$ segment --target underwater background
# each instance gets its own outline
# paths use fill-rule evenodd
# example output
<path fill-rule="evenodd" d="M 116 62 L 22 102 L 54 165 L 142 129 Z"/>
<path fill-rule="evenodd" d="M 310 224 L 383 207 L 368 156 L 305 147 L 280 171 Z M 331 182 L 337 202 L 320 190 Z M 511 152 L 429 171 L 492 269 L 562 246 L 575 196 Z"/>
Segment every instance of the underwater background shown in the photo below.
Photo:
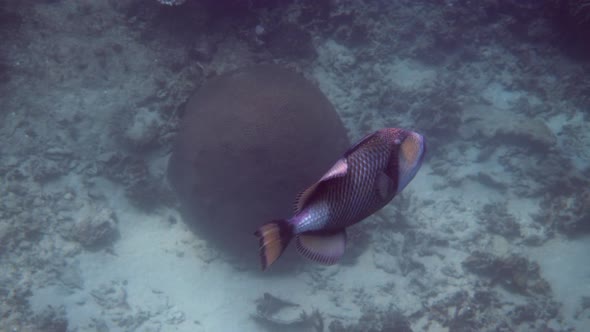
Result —
<path fill-rule="evenodd" d="M 398 0 L 383 1 L 327 0 L 40 0 L 0 0 L 0 331 L 590 331 L 590 3 L 586 0 Z M 223 239 L 212 240 L 189 226 L 167 177 L 167 166 L 190 96 L 212 79 L 232 70 L 260 64 L 275 64 L 299 73 L 323 92 L 340 117 L 351 143 L 382 127 L 404 127 L 425 135 L 428 150 L 421 170 L 407 188 L 386 207 L 350 230 L 347 251 L 341 264 L 325 267 L 292 255 L 293 247 L 270 271 L 260 272 L 254 228 L 240 245 L 248 259 L 225 253 Z M 231 136 L 235 131 L 230 120 L 224 127 L 211 128 L 208 141 Z M 239 200 L 212 201 L 222 208 L 240 206 Z M 298 166 L 313 162 L 295 154 Z"/>

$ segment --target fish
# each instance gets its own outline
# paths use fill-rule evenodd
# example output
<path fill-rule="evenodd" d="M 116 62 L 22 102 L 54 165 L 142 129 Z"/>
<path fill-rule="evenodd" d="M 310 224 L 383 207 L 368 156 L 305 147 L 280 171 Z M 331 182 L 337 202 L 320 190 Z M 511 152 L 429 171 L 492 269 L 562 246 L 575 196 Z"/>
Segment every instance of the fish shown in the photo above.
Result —
<path fill-rule="evenodd" d="M 360 222 L 385 206 L 410 183 L 421 167 L 426 151 L 426 145 L 424 137 L 416 132 L 400 128 L 383 128 L 364 137 L 346 151 L 322 177 L 298 195 L 295 201 L 295 212 L 291 218 L 273 220 L 262 225 L 254 233 L 259 241 L 259 252 L 262 270 L 265 270 L 281 256 L 294 237 L 296 250 L 304 257 L 320 264 L 329 265 L 336 264 L 344 254 L 346 243 L 346 228 Z"/>

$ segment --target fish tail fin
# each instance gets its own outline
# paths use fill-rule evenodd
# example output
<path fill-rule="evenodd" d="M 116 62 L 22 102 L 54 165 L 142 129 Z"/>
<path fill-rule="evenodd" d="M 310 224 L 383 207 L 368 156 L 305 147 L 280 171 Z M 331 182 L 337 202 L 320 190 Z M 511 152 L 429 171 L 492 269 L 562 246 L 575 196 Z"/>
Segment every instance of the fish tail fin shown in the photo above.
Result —
<path fill-rule="evenodd" d="M 283 219 L 284 220 L 275 220 L 265 224 L 258 228 L 255 234 L 258 237 L 260 245 L 260 256 L 262 269 L 265 270 L 275 261 L 280 257 L 289 243 L 293 236 L 293 226 L 288 221 Z"/>

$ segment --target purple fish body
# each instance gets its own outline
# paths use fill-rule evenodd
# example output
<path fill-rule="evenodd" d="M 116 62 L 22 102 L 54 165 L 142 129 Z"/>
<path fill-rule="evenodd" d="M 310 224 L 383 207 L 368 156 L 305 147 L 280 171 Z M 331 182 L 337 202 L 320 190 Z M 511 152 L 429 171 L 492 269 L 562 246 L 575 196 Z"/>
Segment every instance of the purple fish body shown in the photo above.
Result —
<path fill-rule="evenodd" d="M 295 238 L 297 251 L 305 257 L 317 262 L 328 265 L 336 263 L 344 253 L 346 242 L 346 228 L 359 222 L 387 205 L 413 178 L 421 166 L 425 151 L 425 143 L 423 137 L 415 132 L 396 128 L 385 128 L 367 136 L 353 146 L 325 173 L 323 177 L 300 194 L 296 201 L 296 211 L 292 218 L 285 220 L 277 220 L 263 225 L 256 232 L 260 242 L 260 254 L 263 270 L 278 259 L 292 238 Z"/>

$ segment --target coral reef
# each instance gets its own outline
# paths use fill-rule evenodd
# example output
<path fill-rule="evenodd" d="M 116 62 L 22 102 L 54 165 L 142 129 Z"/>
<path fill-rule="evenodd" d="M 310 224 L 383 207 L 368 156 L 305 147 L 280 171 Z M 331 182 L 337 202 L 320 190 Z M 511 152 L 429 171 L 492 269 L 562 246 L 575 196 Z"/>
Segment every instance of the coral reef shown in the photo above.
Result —
<path fill-rule="evenodd" d="M 173 195 L 165 185 L 163 179 L 156 177 L 149 169 L 146 161 L 138 157 L 124 153 L 113 153 L 109 152 L 98 156 L 95 166 L 96 174 L 102 175 L 116 183 L 122 185 L 127 196 L 134 205 L 147 210 L 151 210 L 173 202 Z"/>
<path fill-rule="evenodd" d="M 161 117 L 158 112 L 144 108 L 141 108 L 136 111 L 131 120 L 122 130 L 122 136 L 135 151 L 141 151 L 154 144 L 160 134 L 160 131 L 163 126 Z"/>
<path fill-rule="evenodd" d="M 583 296 L 581 300 L 580 301 L 580 305 L 575 314 L 576 319 L 577 318 L 580 317 L 585 314 L 589 316 L 590 316 L 590 296 Z"/>
<path fill-rule="evenodd" d="M 356 324 L 346 324 L 336 319 L 329 324 L 328 329 L 331 332 L 402 332 L 409 332 L 413 331 L 409 321 L 400 311 L 393 308 L 388 309 L 390 310 L 369 310 L 361 316 Z"/>
<path fill-rule="evenodd" d="M 519 114 L 507 113 L 500 113 L 499 110 L 493 108 L 486 105 L 469 105 L 462 121 L 469 124 L 460 127 L 460 135 L 465 139 L 475 139 L 484 143 L 485 145 L 498 148 L 504 145 L 519 146 L 527 148 L 532 153 L 546 154 L 556 148 L 557 141 L 556 136 L 543 120 L 537 119 L 529 119 Z M 489 155 L 491 151 L 484 152 Z"/>
<path fill-rule="evenodd" d="M 559 305 L 547 299 L 536 301 L 530 301 L 525 304 L 502 303 L 500 295 L 483 287 L 480 289 L 476 289 L 472 295 L 465 291 L 459 291 L 434 302 L 427 310 L 428 316 L 434 321 L 438 322 L 452 332 L 467 331 L 497 331 L 512 330 L 516 326 L 533 331 L 546 330 L 547 326 L 546 321 L 558 317 Z"/>
<path fill-rule="evenodd" d="M 135 330 L 142 327 L 148 330 L 160 331 L 161 323 L 151 324 L 148 322 L 151 317 L 159 315 L 165 308 L 159 308 L 154 311 L 144 310 L 140 308 L 133 308 L 129 305 L 127 297 L 128 295 L 125 287 L 128 282 L 112 281 L 110 283 L 102 284 L 90 292 L 91 296 L 95 303 L 99 305 L 102 311 L 108 313 L 116 327 L 123 330 Z M 95 319 L 91 327 L 97 330 L 108 330 L 108 326 L 103 319 Z M 171 315 L 171 326 L 176 321 L 184 316 Z"/>
<path fill-rule="evenodd" d="M 521 236 L 520 226 L 515 217 L 507 212 L 507 202 L 502 203 L 488 204 L 483 206 L 481 211 L 478 214 L 481 220 L 490 232 L 501 235 L 509 239 L 514 239 Z"/>
<path fill-rule="evenodd" d="M 266 220 L 279 217 L 289 217 L 296 194 L 318 178 L 348 146 L 348 139 L 341 121 L 329 102 L 319 90 L 297 73 L 277 66 L 265 65 L 245 68 L 227 73 L 212 79 L 193 96 L 187 105 L 178 137 L 168 165 L 168 178 L 185 208 L 198 217 L 189 217 L 186 221 L 207 234 L 213 242 L 227 250 L 243 255 L 253 229 Z"/>
<path fill-rule="evenodd" d="M 494 293 L 483 291 L 477 292 L 471 296 L 467 291 L 458 291 L 443 298 L 435 302 L 428 307 L 428 315 L 431 320 L 439 322 L 442 326 L 446 327 L 451 331 L 473 331 L 493 329 L 494 325 L 499 326 L 502 321 L 491 308 L 499 302 L 498 298 Z M 490 322 L 492 326 L 489 326 Z"/>
<path fill-rule="evenodd" d="M 256 313 L 251 315 L 251 318 L 257 322 L 264 328 L 270 331 L 297 331 L 324 332 L 324 318 L 318 310 L 313 310 L 310 315 L 304 310 L 295 311 L 291 310 L 291 316 L 286 309 L 299 308 L 299 305 L 279 298 L 268 293 L 264 293 L 263 296 L 256 300 Z"/>
<path fill-rule="evenodd" d="M 89 216 L 84 216 L 83 219 L 79 220 L 74 223 L 69 231 L 69 237 L 80 243 L 88 249 L 95 249 L 110 245 L 118 236 L 117 221 L 115 214 L 112 210 L 104 208 Z"/>
<path fill-rule="evenodd" d="M 529 261 L 527 258 L 515 255 L 511 255 L 506 257 L 499 257 L 486 253 L 477 251 L 473 253 L 468 257 L 462 263 L 466 270 L 486 277 L 492 286 L 499 284 L 508 290 L 521 294 L 530 295 L 549 295 L 551 291 L 550 284 L 541 277 L 538 263 Z"/>
<path fill-rule="evenodd" d="M 547 227 L 548 231 L 552 232 L 556 230 L 572 237 L 582 236 L 590 232 L 590 198 L 590 194 L 587 190 L 588 182 L 580 179 L 573 188 L 575 189 L 561 195 L 556 195 L 546 194 L 540 203 L 541 209 L 535 216 L 535 220 Z"/>
<path fill-rule="evenodd" d="M 47 330 L 65 331 L 68 324 L 63 314 L 63 309 L 54 308 L 35 316 L 30 307 L 29 300 L 34 290 L 62 280 L 74 283 L 75 278 L 67 275 L 67 260 L 80 252 L 80 246 L 67 240 L 68 236 L 61 229 L 71 223 L 74 215 L 88 204 L 84 199 L 75 195 L 70 191 L 47 192 L 41 189 L 37 183 L 26 179 L 32 179 L 26 168 L 7 167 L 6 167 L 0 188 L 0 240 L 0 278 L 1 318 L 0 329 Z"/>
<path fill-rule="evenodd" d="M 56 308 L 49 306 L 47 308 L 33 318 L 37 327 L 41 331 L 64 332 L 68 331 L 68 323 L 64 306 Z"/>

